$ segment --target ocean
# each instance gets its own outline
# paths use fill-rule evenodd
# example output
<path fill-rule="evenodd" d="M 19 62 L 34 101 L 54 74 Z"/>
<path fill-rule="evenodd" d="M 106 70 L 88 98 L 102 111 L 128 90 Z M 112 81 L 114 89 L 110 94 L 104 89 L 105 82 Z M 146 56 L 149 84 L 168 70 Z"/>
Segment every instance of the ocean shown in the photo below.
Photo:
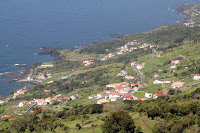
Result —
<path fill-rule="evenodd" d="M 7 81 L 7 77 L 2 76 L 2 73 L 7 72 L 18 72 L 23 69 L 14 65 L 15 64 L 26 64 L 31 65 L 35 63 L 45 62 L 49 62 L 53 61 L 49 55 L 37 55 L 33 53 L 40 52 L 40 47 L 44 46 L 48 47 L 65 48 L 69 49 L 78 46 L 89 45 L 95 41 L 105 41 L 115 39 L 109 36 L 111 34 L 123 34 L 143 32 L 148 31 L 159 26 L 173 23 L 177 23 L 182 20 L 184 17 L 174 12 L 175 7 L 185 3 L 196 3 L 200 0 L 58 0 L 1 0 L 0 3 L 0 96 L 7 96 L 11 90 L 20 88 L 21 86 L 14 82 L 10 83 Z"/>

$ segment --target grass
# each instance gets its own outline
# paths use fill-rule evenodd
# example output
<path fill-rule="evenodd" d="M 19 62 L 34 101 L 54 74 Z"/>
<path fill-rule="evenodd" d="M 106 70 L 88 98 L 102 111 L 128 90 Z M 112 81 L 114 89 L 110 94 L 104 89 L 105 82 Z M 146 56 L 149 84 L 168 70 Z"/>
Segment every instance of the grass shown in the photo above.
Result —
<path fill-rule="evenodd" d="M 134 120 L 135 124 L 137 127 L 140 126 L 142 130 L 142 132 L 147 133 L 152 133 L 152 129 L 155 124 L 159 122 L 160 121 L 152 120 L 151 119 L 146 116 L 148 115 L 138 114 L 140 113 L 136 113 L 132 115 L 131 115 Z"/>

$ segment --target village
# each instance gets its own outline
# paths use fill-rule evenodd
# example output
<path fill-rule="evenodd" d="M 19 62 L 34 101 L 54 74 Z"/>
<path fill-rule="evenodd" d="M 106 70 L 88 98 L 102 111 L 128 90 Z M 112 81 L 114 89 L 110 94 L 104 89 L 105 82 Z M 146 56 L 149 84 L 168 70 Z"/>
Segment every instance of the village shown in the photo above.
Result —
<path fill-rule="evenodd" d="M 96 104 L 101 104 L 110 102 L 114 102 L 118 100 L 140 100 L 142 101 L 147 100 L 156 99 L 159 97 L 163 97 L 167 96 L 167 92 L 160 93 L 156 93 L 146 92 L 143 97 L 134 96 L 134 94 L 140 92 L 140 89 L 146 85 L 139 82 L 138 83 L 126 82 L 120 82 L 122 83 L 117 83 L 109 84 L 104 87 L 107 89 L 97 94 L 92 94 L 88 96 L 89 101 L 90 100 L 96 100 Z M 43 108 L 41 109 L 45 109 L 45 106 L 56 102 L 60 103 L 64 103 L 62 105 L 73 100 L 85 98 L 77 93 L 78 94 L 71 95 L 70 97 L 64 96 L 61 94 L 57 95 L 53 97 L 40 98 L 34 98 L 31 100 L 23 100 L 18 103 L 18 109 L 27 105 L 31 107 L 27 110 L 30 112 L 34 113 L 34 111 L 31 111 L 31 108 L 37 106 Z M 147 50 L 148 46 L 151 49 L 157 47 L 156 45 L 146 43 L 140 44 L 135 40 L 131 42 L 129 42 L 120 48 L 116 48 L 120 50 L 115 54 L 110 53 L 108 56 L 104 56 L 100 61 L 105 61 L 117 55 L 125 54 L 123 53 L 127 52 L 132 52 L 133 50 L 142 49 Z M 151 83 L 154 84 L 170 84 L 170 88 L 173 89 L 179 89 L 183 87 L 184 87 L 185 83 L 180 81 L 176 82 L 174 82 L 169 79 L 156 79 Z M 12 98 L 9 97 L 3 100 L 0 100 L 0 104 L 3 104 L 8 102 L 12 99 L 15 99 L 26 93 L 28 91 L 26 87 L 23 88 L 15 91 Z M 140 73 L 143 74 L 139 71 L 149 64 L 142 63 L 138 63 L 134 60 L 131 64 L 132 69 L 134 69 Z M 128 80 L 130 81 L 136 78 L 132 75 L 128 75 L 127 71 L 126 70 L 122 70 L 115 76 L 118 77 L 123 77 Z M 44 82 L 44 80 L 51 78 L 51 74 L 47 72 L 43 73 L 39 73 L 37 80 L 40 80 L 40 82 Z M 169 69 L 173 69 L 173 72 L 176 72 L 176 68 L 181 62 L 181 60 L 171 60 L 171 65 Z M 26 111 L 14 111 L 17 113 L 2 116 L 2 118 L 6 118 L 27 113 Z M 88 67 L 89 66 L 95 63 L 94 61 L 90 60 L 87 60 L 83 61 L 84 66 Z M 193 78 L 193 80 L 200 80 L 200 74 L 195 74 Z M 60 105 L 55 105 L 51 107 L 54 108 L 59 108 L 62 106 Z M 53 67 L 53 65 L 44 65 L 42 66 L 46 68 L 49 67 Z M 54 80 L 51 80 L 46 83 L 50 84 L 54 83 Z M 45 93 L 51 93 L 51 90 L 44 90 Z M 59 79 L 68 79 L 64 77 L 62 78 Z"/>

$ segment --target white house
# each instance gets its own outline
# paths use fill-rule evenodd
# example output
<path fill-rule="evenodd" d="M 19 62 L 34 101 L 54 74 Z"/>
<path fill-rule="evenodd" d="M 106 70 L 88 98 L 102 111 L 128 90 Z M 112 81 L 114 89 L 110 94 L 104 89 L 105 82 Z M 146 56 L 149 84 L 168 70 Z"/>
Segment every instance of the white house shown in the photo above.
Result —
<path fill-rule="evenodd" d="M 172 80 L 169 79 L 165 80 L 165 83 L 171 83 L 171 81 Z"/>
<path fill-rule="evenodd" d="M 145 98 L 152 98 L 152 93 L 145 93 Z"/>
<path fill-rule="evenodd" d="M 129 93 L 130 89 L 131 88 L 128 87 L 124 88 L 118 91 L 121 93 L 124 93 L 125 94 Z"/>
<path fill-rule="evenodd" d="M 73 100 L 77 99 L 81 99 L 83 97 L 77 94 L 74 95 L 69 97 Z"/>
<path fill-rule="evenodd" d="M 171 69 L 176 68 L 176 65 L 174 65 L 170 67 Z"/>
<path fill-rule="evenodd" d="M 196 74 L 193 79 L 196 80 L 200 80 L 200 74 Z"/>
<path fill-rule="evenodd" d="M 53 99 L 49 97 L 45 99 L 46 102 L 52 104 L 53 103 Z"/>
<path fill-rule="evenodd" d="M 121 94 L 121 93 L 116 92 L 114 93 L 109 95 L 109 99 L 112 99 L 113 97 L 120 98 Z"/>
<path fill-rule="evenodd" d="M 89 96 L 88 99 L 95 99 L 97 96 L 93 94 Z"/>
<path fill-rule="evenodd" d="M 115 88 L 117 86 L 114 84 L 109 84 L 105 86 L 108 88 Z"/>
<path fill-rule="evenodd" d="M 153 84 L 162 84 L 166 82 L 163 80 L 159 80 L 157 79 L 153 81 Z"/>
<path fill-rule="evenodd" d="M 140 87 L 135 87 L 133 88 L 134 92 L 138 92 L 139 88 Z"/>
<path fill-rule="evenodd" d="M 138 69 L 140 69 L 144 68 L 145 65 L 143 64 L 139 64 L 135 67 Z"/>
<path fill-rule="evenodd" d="M 37 102 L 37 105 L 39 105 L 43 106 L 47 104 L 47 102 L 43 99 L 39 99 L 35 102 Z"/>
<path fill-rule="evenodd" d="M 101 92 L 97 94 L 97 99 L 106 99 L 108 96 L 109 95 L 105 92 Z"/>
<path fill-rule="evenodd" d="M 136 62 L 132 62 L 131 65 L 132 66 L 136 65 Z"/>
<path fill-rule="evenodd" d="M 19 105 L 17 106 L 22 107 L 26 105 L 31 103 L 26 100 L 22 100 L 19 104 Z"/>

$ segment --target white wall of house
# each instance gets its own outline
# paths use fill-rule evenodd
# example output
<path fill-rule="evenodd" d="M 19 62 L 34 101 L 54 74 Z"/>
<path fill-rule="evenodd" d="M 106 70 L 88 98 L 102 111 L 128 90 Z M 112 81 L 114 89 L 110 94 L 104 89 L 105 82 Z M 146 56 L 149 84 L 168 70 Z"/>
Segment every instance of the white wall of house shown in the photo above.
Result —
<path fill-rule="evenodd" d="M 200 76 L 194 76 L 194 78 L 192 79 L 196 80 L 200 80 Z"/>
<path fill-rule="evenodd" d="M 145 93 L 145 97 L 148 98 L 152 98 L 152 93 Z"/>

